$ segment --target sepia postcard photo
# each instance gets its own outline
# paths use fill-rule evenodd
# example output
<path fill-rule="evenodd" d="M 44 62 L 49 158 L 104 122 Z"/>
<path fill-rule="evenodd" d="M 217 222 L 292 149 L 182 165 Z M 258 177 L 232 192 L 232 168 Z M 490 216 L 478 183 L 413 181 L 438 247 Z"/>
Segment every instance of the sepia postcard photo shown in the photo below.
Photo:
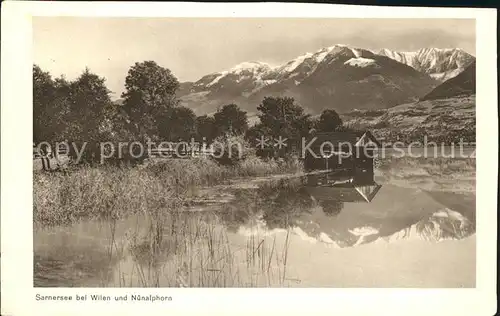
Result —
<path fill-rule="evenodd" d="M 4 261 L 23 251 L 26 284 L 30 304 L 53 310 L 92 308 L 148 304 L 148 308 L 165 311 L 190 292 L 177 292 L 176 288 L 261 288 L 270 297 L 284 288 L 301 288 L 303 292 L 337 289 L 321 297 L 334 300 L 354 289 L 379 291 L 424 290 L 458 289 L 483 293 L 490 312 L 494 291 L 485 280 L 494 279 L 497 162 L 496 47 L 485 29 L 495 25 L 497 15 L 487 10 L 429 9 L 429 15 L 417 14 L 419 8 L 345 7 L 345 17 L 327 6 L 306 5 L 317 15 L 298 10 L 273 16 L 272 4 L 235 6 L 234 10 L 203 11 L 209 4 L 178 4 L 178 11 L 156 10 L 146 4 L 112 12 L 108 2 L 99 15 L 88 13 L 99 5 L 88 3 L 80 16 L 69 4 L 61 5 L 62 13 L 50 13 L 50 7 L 40 5 L 41 14 L 33 13 L 23 29 L 30 52 L 19 71 L 28 82 L 17 90 L 21 102 L 15 101 L 2 81 L 2 290 L 21 293 L 20 285 L 4 282 L 14 265 L 4 268 Z M 15 247 L 14 243 L 15 225 L 23 225 L 25 246 Z M 9 140 L 25 124 L 21 143 Z M 12 181 L 18 187 L 25 177 L 23 192 L 6 188 Z M 6 300 L 6 314 L 20 307 Z M 197 5 L 202 13 L 184 15 Z M 466 310 L 458 300 L 452 310 Z M 8 60 L 2 59 L 2 80 Z M 480 294 L 469 294 L 479 301 Z"/>

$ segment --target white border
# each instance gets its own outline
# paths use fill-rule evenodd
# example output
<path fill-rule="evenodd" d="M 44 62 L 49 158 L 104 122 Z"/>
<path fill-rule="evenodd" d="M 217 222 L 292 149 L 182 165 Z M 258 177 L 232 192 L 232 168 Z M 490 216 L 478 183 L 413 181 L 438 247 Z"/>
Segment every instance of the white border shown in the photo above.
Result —
<path fill-rule="evenodd" d="M 496 23 L 496 11 L 491 9 L 474 9 L 378 7 L 314 4 L 257 3 L 253 4 L 166 3 L 70 2 L 12 2 L 2 2 L 2 22 L 1 159 L 2 166 L 1 179 L 1 249 L 2 253 L 1 294 L 3 315 L 27 315 L 106 314 L 111 312 L 134 315 L 141 313 L 182 314 L 193 312 L 224 314 L 274 314 L 282 312 L 300 314 L 323 311 L 327 314 L 355 314 L 476 315 L 493 315 L 495 311 L 497 186 L 497 140 L 494 136 L 497 130 Z M 149 294 L 154 293 L 174 296 L 174 301 L 162 304 L 139 303 L 125 304 L 40 303 L 34 300 L 35 292 L 70 294 L 100 293 L 113 295 L 132 293 L 130 289 L 33 289 L 32 238 L 32 86 L 32 39 L 31 16 L 77 16 L 206 17 L 290 17 L 439 18 L 475 18 L 477 31 L 477 212 L 477 288 L 445 290 L 437 289 L 317 289 L 138 289 L 132 292 Z"/>

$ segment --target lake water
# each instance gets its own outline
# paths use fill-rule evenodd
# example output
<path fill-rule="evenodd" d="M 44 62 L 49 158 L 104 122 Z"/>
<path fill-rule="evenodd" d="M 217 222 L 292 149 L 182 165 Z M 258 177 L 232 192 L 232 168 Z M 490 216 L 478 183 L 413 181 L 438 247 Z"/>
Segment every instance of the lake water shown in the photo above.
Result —
<path fill-rule="evenodd" d="M 307 176 L 246 181 L 201 190 L 184 211 L 153 216 L 135 216 L 119 221 L 95 221 L 83 222 L 67 227 L 35 230 L 35 286 L 174 287 L 371 287 L 475 287 L 475 168 L 461 162 L 453 162 L 448 166 L 395 161 L 374 171 L 373 181 L 355 181 L 334 176 L 330 187 L 311 186 Z"/>
<path fill-rule="evenodd" d="M 402 157 L 421 158 L 438 158 L 442 157 L 447 158 L 457 158 L 461 159 L 470 158 L 475 158 L 476 150 L 476 146 L 465 146 L 461 147 L 457 145 L 455 146 L 441 146 L 413 147 L 399 147 L 395 148 L 391 147 L 380 149 L 378 153 L 381 156 L 385 158 L 394 157 L 398 158 Z"/>

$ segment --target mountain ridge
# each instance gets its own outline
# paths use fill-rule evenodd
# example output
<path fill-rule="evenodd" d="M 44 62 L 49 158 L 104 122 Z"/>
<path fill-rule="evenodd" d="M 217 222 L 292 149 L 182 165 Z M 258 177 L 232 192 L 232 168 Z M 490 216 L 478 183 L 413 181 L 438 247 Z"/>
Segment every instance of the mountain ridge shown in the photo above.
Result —
<path fill-rule="evenodd" d="M 468 66 L 465 70 L 456 76 L 446 81 L 434 89 L 429 93 L 420 100 L 430 100 L 443 99 L 465 95 L 470 95 L 475 94 L 476 88 L 476 72 L 475 61 Z"/>
<path fill-rule="evenodd" d="M 429 74 L 432 77 L 442 82 L 454 77 L 460 73 L 475 60 L 475 57 L 460 48 L 422 48 L 416 51 L 395 51 L 387 49 L 381 49 L 378 54 L 386 56 L 397 61 L 408 65 L 419 71 Z"/>
<path fill-rule="evenodd" d="M 262 62 L 250 62 L 237 65 L 228 70 L 206 75 L 191 84 L 183 83 L 179 92 L 182 104 L 191 108 L 198 114 L 209 114 L 215 112 L 218 107 L 227 103 L 236 103 L 249 112 L 253 112 L 265 96 L 292 96 L 309 112 L 317 113 L 326 108 L 334 108 L 340 112 L 350 111 L 353 107 L 371 109 L 387 108 L 402 103 L 414 101 L 437 86 L 440 83 L 428 75 L 386 56 L 377 54 L 370 50 L 338 44 L 309 53 L 304 54 L 281 65 L 274 67 Z"/>

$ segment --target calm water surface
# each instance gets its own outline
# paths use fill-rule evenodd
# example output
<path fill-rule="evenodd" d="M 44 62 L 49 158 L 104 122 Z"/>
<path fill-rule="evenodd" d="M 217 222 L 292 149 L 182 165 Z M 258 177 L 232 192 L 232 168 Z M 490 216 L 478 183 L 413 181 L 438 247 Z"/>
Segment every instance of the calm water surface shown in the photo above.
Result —
<path fill-rule="evenodd" d="M 375 171 L 371 181 L 350 181 L 348 177 L 330 176 L 328 187 L 310 184 L 318 179 L 301 177 L 264 182 L 243 186 L 209 188 L 207 195 L 181 212 L 153 217 L 133 216 L 123 220 L 110 222 L 94 221 L 80 223 L 73 226 L 36 230 L 35 235 L 35 286 L 121 286 L 167 287 L 190 286 L 215 287 L 234 286 L 365 287 L 473 287 L 475 283 L 475 171 L 460 162 L 453 164 L 453 173 L 444 172 L 447 167 L 421 164 L 394 164 Z"/>

